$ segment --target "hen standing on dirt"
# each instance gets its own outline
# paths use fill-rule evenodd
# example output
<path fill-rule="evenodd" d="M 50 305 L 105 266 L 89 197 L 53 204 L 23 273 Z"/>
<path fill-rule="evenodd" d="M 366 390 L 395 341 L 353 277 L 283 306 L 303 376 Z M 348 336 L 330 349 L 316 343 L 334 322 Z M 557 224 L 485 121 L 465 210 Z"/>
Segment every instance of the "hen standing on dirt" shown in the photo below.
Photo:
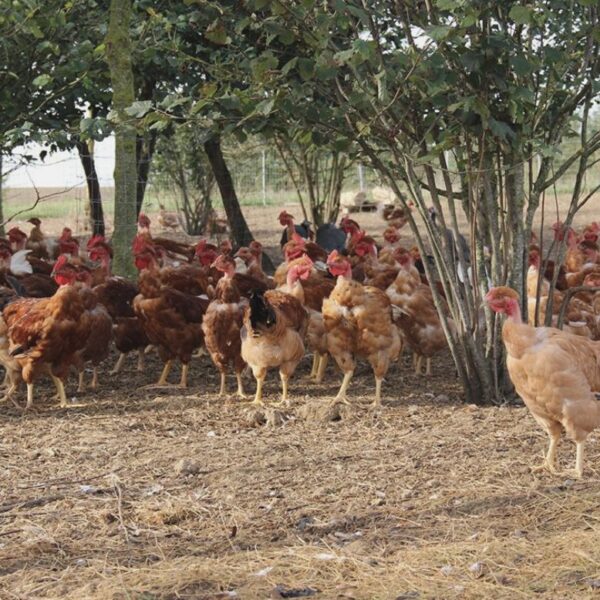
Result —
<path fill-rule="evenodd" d="M 202 323 L 206 347 L 221 376 L 220 396 L 225 395 L 226 385 L 226 377 L 229 364 L 233 363 L 238 384 L 237 395 L 245 399 L 242 381 L 242 373 L 246 365 L 241 356 L 241 341 L 240 332 L 243 325 L 243 313 L 248 301 L 242 300 L 234 280 L 235 268 L 235 261 L 230 256 L 219 256 L 213 266 L 225 274 L 217 283 L 214 300 L 210 303 Z"/>
<path fill-rule="evenodd" d="M 27 409 L 31 407 L 33 402 L 33 382 L 41 373 L 49 373 L 55 385 L 62 407 L 68 406 L 63 381 L 66 377 L 70 367 L 74 363 L 76 353 L 83 348 L 89 335 L 90 321 L 81 296 L 74 284 L 77 276 L 76 270 L 68 265 L 66 257 L 61 256 L 55 265 L 53 273 L 60 287 L 53 297 L 46 299 L 25 298 L 7 305 L 3 311 L 3 316 L 8 328 L 8 336 L 11 347 L 10 354 L 16 358 L 22 369 L 22 377 L 27 385 Z"/>
<path fill-rule="evenodd" d="M 517 391 L 536 420 L 544 427 L 550 438 L 550 445 L 543 464 L 533 470 L 547 469 L 555 474 L 556 453 L 563 427 L 569 437 L 576 442 L 577 450 L 575 476 L 581 477 L 583 470 L 584 442 L 591 431 L 600 426 L 600 404 L 593 393 L 600 390 L 600 344 L 553 328 L 533 327 L 522 321 L 518 294 L 510 288 L 498 287 L 490 290 L 485 299 L 493 311 L 508 315 L 501 332 L 507 353 L 507 366 L 510 377 Z"/>
<path fill-rule="evenodd" d="M 390 300 L 383 291 L 352 280 L 352 271 L 349 261 L 335 251 L 330 254 L 327 264 L 331 273 L 337 277 L 336 285 L 329 298 L 323 301 L 323 313 L 329 353 L 333 356 L 344 375 L 343 383 L 334 401 L 348 403 L 346 393 L 356 366 L 356 357 L 361 356 L 368 360 L 374 371 L 376 386 L 374 405 L 381 405 L 381 384 L 391 362 L 397 358 L 400 350 L 400 339 L 397 329 L 393 324 Z"/>
<path fill-rule="evenodd" d="M 244 326 L 241 332 L 242 343 L 241 348 L 241 355 L 251 368 L 257 381 L 257 387 L 254 404 L 262 405 L 262 387 L 268 368 L 279 367 L 282 384 L 282 403 L 287 402 L 288 382 L 296 367 L 304 355 L 303 339 L 305 334 L 307 318 L 306 313 L 299 301 L 287 294 L 274 290 L 264 292 L 258 291 L 251 294 L 249 306 L 244 313 Z"/>

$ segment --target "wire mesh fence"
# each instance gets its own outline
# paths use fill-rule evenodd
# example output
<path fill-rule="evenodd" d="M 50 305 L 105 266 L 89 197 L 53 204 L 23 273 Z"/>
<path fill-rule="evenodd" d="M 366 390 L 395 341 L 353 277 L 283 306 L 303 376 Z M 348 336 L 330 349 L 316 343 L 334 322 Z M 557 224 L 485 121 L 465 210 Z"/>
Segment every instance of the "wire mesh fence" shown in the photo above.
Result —
<path fill-rule="evenodd" d="M 46 221 L 48 230 L 69 226 L 76 234 L 87 234 L 92 228 L 89 197 L 86 177 L 79 155 L 74 151 L 47 156 L 44 161 L 21 162 L 18 156 L 4 160 L 2 199 L 3 214 L 7 227 L 21 223 L 34 215 Z M 246 213 L 256 206 L 281 206 L 298 204 L 299 193 L 306 195 L 301 173 L 289 171 L 274 147 L 262 144 L 249 144 L 240 148 L 225 149 L 225 154 L 239 200 Z M 151 214 L 159 211 L 161 207 L 168 212 L 181 212 L 182 203 L 177 186 L 170 185 L 163 174 L 151 169 L 144 194 L 143 211 Z M 110 145 L 102 144 L 93 155 L 107 232 L 112 229 L 114 213 L 114 188 L 113 184 L 114 154 Z M 352 165 L 346 172 L 343 189 L 343 197 L 353 198 L 357 192 L 379 186 L 379 179 L 374 171 L 360 165 Z M 222 202 L 217 185 L 212 187 L 211 202 L 214 209 L 223 216 Z"/>

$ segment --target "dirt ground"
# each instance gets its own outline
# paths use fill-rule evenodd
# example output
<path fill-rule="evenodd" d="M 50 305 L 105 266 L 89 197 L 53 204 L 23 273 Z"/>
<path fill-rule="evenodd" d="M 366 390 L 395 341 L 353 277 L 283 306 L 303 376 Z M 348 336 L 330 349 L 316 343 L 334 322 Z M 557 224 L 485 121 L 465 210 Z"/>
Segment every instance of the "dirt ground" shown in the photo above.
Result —
<path fill-rule="evenodd" d="M 383 409 L 370 408 L 374 382 L 366 365 L 359 369 L 351 394 L 354 404 L 335 420 L 319 419 L 306 406 L 324 405 L 332 399 L 342 378 L 331 365 L 325 385 L 308 384 L 309 359 L 305 359 L 292 384 L 293 407 L 279 411 L 272 409 L 280 390 L 274 373 L 267 383 L 267 423 L 239 399 L 217 399 L 218 375 L 206 356 L 194 361 L 189 391 L 143 388 L 158 378 L 159 362 L 152 356 L 144 373 L 136 372 L 133 357 L 120 377 L 109 377 L 105 368 L 99 390 L 76 398 L 74 407 L 58 409 L 47 386 L 41 386 L 35 412 L 24 415 L 10 404 L 3 407 L 0 429 L 0 598 L 83 598 L 188 599 L 301 597 L 310 594 L 318 598 L 592 598 L 600 587 L 600 478 L 600 450 L 596 439 L 590 440 L 585 480 L 531 473 L 529 467 L 540 461 L 547 439 L 523 407 L 479 408 L 464 405 L 448 358 L 437 358 L 432 378 L 415 377 L 406 354 L 385 380 Z M 566 442 L 560 455 L 563 467 L 573 467 L 574 447 Z"/>
<path fill-rule="evenodd" d="M 547 443 L 546 436 L 522 406 L 480 408 L 464 405 L 449 356 L 437 357 L 432 377 L 415 377 L 407 354 L 391 370 L 384 385 L 384 406 L 377 410 L 369 406 L 375 386 L 367 365 L 360 366 L 350 392 L 353 405 L 330 418 L 320 418 L 318 409 L 333 399 L 342 375 L 330 364 L 324 385 L 306 382 L 311 360 L 305 358 L 290 386 L 293 406 L 276 410 L 280 385 L 274 372 L 265 384 L 269 410 L 260 414 L 235 398 L 217 399 L 219 377 L 207 356 L 193 360 L 189 390 L 146 388 L 159 377 L 160 363 L 152 354 L 143 373 L 138 373 L 132 356 L 120 376 L 109 376 L 110 361 L 103 365 L 100 390 L 75 397 L 74 377 L 67 387 L 74 406 L 60 410 L 46 381 L 36 389 L 35 411 L 24 415 L 10 404 L 0 406 L 0 599 L 61 598 L 92 599 L 343 598 L 352 599 L 499 598 L 594 598 L 600 591 L 600 450 L 597 433 L 589 437 L 584 480 L 531 472 L 529 467 L 540 462 Z M 250 222 L 258 239 L 276 243 L 272 210 L 251 212 Z M 574 466 L 574 445 L 565 441 L 559 454 L 562 468 Z M 375 215 L 360 216 L 366 227 L 379 222 Z M 255 383 L 249 378 L 246 387 L 253 393 Z"/>

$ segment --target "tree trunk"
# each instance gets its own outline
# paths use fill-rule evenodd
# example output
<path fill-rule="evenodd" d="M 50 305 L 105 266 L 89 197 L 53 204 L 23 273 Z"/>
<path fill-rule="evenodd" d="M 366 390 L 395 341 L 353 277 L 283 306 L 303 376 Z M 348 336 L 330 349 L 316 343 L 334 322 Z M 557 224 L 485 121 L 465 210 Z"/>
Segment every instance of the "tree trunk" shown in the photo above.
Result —
<path fill-rule="evenodd" d="M 254 239 L 249 229 L 241 209 L 234 186 L 233 180 L 225 161 L 222 151 L 219 138 L 215 137 L 204 143 L 204 147 L 206 152 L 222 197 L 223 203 L 231 230 L 232 236 L 236 246 L 248 246 L 250 242 Z M 263 268 L 267 271 L 274 271 L 274 265 L 267 255 L 263 252 Z"/>
<path fill-rule="evenodd" d="M 141 136 L 137 136 L 136 141 L 136 168 L 137 172 L 136 191 L 136 206 L 137 216 L 140 212 L 143 204 L 152 159 L 156 145 L 157 135 L 157 131 L 150 131 L 148 139 Z"/>
<path fill-rule="evenodd" d="M 105 235 L 105 226 L 101 195 L 101 191 L 95 167 L 95 162 L 94 157 L 87 143 L 77 139 L 76 145 L 86 178 L 90 211 L 90 218 L 93 235 Z"/>
<path fill-rule="evenodd" d="M 118 114 L 115 126 L 115 200 L 113 244 L 114 258 L 113 270 L 117 275 L 134 277 L 136 273 L 131 250 L 132 241 L 135 235 L 137 214 L 136 209 L 136 133 L 124 110 L 135 101 L 134 82 L 131 55 L 131 43 L 129 32 L 132 8 L 131 0 L 111 0 L 109 15 L 109 24 L 106 41 L 106 53 L 111 79 L 113 94 L 113 108 Z"/>
<path fill-rule="evenodd" d="M 0 236 L 4 236 L 5 234 L 4 222 L 3 209 L 3 174 L 2 170 L 3 166 L 3 156 L 0 151 Z"/>

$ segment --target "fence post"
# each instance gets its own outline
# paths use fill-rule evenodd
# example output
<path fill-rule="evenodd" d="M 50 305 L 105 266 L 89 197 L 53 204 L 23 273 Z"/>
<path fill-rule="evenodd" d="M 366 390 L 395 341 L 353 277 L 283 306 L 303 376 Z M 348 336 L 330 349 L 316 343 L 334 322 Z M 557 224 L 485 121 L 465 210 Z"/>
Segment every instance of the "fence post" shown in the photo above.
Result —
<path fill-rule="evenodd" d="M 364 191 L 364 180 L 363 165 L 359 163 L 358 168 L 358 172 L 360 191 Z"/>

